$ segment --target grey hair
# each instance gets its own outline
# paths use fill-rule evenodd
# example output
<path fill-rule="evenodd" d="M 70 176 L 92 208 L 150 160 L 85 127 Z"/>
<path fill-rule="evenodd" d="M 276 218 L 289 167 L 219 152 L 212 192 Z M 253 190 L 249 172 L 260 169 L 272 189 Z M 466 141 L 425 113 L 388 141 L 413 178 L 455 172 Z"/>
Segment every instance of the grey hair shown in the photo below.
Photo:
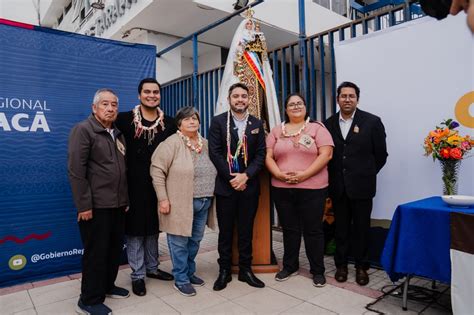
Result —
<path fill-rule="evenodd" d="M 199 113 L 194 107 L 190 106 L 186 106 L 182 108 L 176 113 L 175 120 L 177 127 L 180 127 L 181 123 L 183 119 L 191 117 L 195 115 L 196 115 L 199 122 L 200 124 L 200 117 Z"/>
<path fill-rule="evenodd" d="M 117 99 L 117 104 L 119 101 L 119 99 L 117 95 L 112 89 L 108 88 L 102 88 L 100 89 L 99 89 L 95 92 L 93 100 L 93 104 L 97 105 L 99 103 L 100 99 L 100 94 L 106 92 L 108 92 L 114 95 Z"/>

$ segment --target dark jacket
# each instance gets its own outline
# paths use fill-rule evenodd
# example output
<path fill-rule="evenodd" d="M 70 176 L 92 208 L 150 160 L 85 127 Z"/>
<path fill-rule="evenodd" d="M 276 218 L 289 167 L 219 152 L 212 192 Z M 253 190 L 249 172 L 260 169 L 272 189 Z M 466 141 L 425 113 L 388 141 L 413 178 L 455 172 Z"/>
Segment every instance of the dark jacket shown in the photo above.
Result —
<path fill-rule="evenodd" d="M 157 210 L 157 197 L 152 182 L 150 174 L 151 156 L 159 144 L 171 135 L 175 133 L 177 129 L 173 118 L 165 115 L 164 119 L 165 130 L 159 126 L 151 145 L 143 135 L 135 139 L 135 127 L 133 123 L 133 115 L 132 111 L 119 113 L 115 123 L 124 135 L 127 146 L 127 174 L 130 204 L 130 208 L 126 215 L 125 234 L 132 236 L 147 236 L 159 233 L 159 226 Z M 142 118 L 142 124 L 147 127 L 154 124 Z"/>
<path fill-rule="evenodd" d="M 331 134 L 335 145 L 332 160 L 328 163 L 329 179 L 329 195 L 334 198 L 340 197 L 345 190 L 348 197 L 354 199 L 364 199 L 373 198 L 376 193 L 376 175 L 385 164 L 388 155 L 386 147 L 386 136 L 383 123 L 379 117 L 364 111 L 357 109 L 355 113 L 353 121 L 345 140 L 342 136 L 341 130 L 339 124 L 339 112 L 327 119 L 324 123 Z"/>
<path fill-rule="evenodd" d="M 97 120 L 92 114 L 87 119 L 77 124 L 72 130 L 69 137 L 68 156 L 68 172 L 74 201 L 78 211 L 81 212 L 96 208 L 116 208 L 128 205 L 128 197 L 126 175 L 125 148 L 125 139 L 118 129 L 114 127 L 115 142 L 104 127 Z"/>
<path fill-rule="evenodd" d="M 229 166 L 227 160 L 227 112 L 226 112 L 212 118 L 209 130 L 209 155 L 218 172 L 218 176 L 216 177 L 215 194 L 225 196 L 229 196 L 235 191 L 232 187 L 229 182 L 234 177 L 230 175 Z M 245 172 L 249 178 L 246 190 L 250 193 L 259 193 L 259 187 L 258 172 L 263 168 L 266 152 L 265 139 L 265 135 L 262 122 L 253 116 L 249 116 L 245 133 L 247 137 L 248 157 L 247 169 L 244 165 L 243 159 L 239 157 L 240 173 Z M 231 144 L 231 151 L 234 155 L 239 139 L 232 116 L 230 122 Z"/>

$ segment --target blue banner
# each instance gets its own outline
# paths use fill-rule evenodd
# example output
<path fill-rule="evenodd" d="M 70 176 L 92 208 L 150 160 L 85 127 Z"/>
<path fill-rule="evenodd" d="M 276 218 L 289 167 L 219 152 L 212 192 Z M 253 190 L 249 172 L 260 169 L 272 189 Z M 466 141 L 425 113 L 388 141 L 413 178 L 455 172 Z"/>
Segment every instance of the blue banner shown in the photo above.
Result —
<path fill-rule="evenodd" d="M 121 111 L 130 110 L 137 102 L 137 85 L 142 78 L 155 76 L 156 59 L 156 47 L 147 45 L 129 44 L 47 29 L 30 27 L 30 29 L 0 24 L 0 286 L 79 272 L 82 249 L 77 222 L 77 214 L 72 198 L 67 173 L 67 142 L 71 128 L 90 114 L 93 95 L 98 88 L 111 88 L 118 94 Z"/>

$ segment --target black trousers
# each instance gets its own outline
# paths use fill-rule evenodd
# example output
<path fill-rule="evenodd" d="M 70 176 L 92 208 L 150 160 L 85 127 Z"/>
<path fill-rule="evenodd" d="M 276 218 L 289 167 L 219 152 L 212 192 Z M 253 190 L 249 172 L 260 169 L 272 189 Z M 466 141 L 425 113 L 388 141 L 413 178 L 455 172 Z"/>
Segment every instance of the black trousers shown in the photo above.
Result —
<path fill-rule="evenodd" d="M 106 209 L 93 209 L 93 219 L 86 221 L 82 221 L 78 222 L 84 249 L 82 260 L 82 274 L 81 297 L 82 302 L 86 305 L 92 305 L 99 304 L 104 302 L 106 293 L 112 289 L 117 276 L 123 244 L 123 240 L 125 219 L 125 207 L 120 208 Z"/>
<path fill-rule="evenodd" d="M 352 251 L 355 262 L 355 267 L 367 270 L 370 265 L 368 261 L 368 248 L 370 224 L 370 220 L 372 208 L 372 198 L 368 199 L 351 199 L 345 193 L 339 198 L 332 199 L 336 226 L 335 231 L 336 251 L 334 256 L 336 267 L 347 266 L 349 252 L 352 239 Z M 351 234 L 351 226 L 353 234 Z"/>
<path fill-rule="evenodd" d="M 283 232 L 284 253 L 283 260 L 283 268 L 293 273 L 299 269 L 299 255 L 302 235 L 303 235 L 306 252 L 310 265 L 310 272 L 313 274 L 324 274 L 325 269 L 324 264 L 324 237 L 322 221 L 324 210 L 325 201 L 327 196 L 327 188 L 321 189 L 310 189 L 282 188 L 272 187 L 272 195 Z"/>
<path fill-rule="evenodd" d="M 234 191 L 231 196 L 226 196 L 216 195 L 216 208 L 219 229 L 218 246 L 219 257 L 218 262 L 221 271 L 231 269 L 232 257 L 232 250 L 234 222 L 237 226 L 239 261 L 239 268 L 242 270 L 250 270 L 252 259 L 252 248 L 253 228 L 254 220 L 258 206 L 258 193 L 253 193 L 245 191 Z"/>

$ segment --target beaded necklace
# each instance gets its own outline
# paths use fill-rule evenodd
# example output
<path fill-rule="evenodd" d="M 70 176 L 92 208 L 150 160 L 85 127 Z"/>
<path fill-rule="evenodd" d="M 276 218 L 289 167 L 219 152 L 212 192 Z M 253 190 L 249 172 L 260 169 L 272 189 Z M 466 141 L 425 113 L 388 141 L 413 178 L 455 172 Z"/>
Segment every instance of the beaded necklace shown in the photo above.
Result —
<path fill-rule="evenodd" d="M 282 135 L 285 137 L 297 137 L 303 132 L 310 120 L 309 116 L 305 121 L 303 125 L 296 133 L 288 134 L 286 130 L 285 124 L 287 124 L 284 121 L 282 124 Z"/>
<path fill-rule="evenodd" d="M 227 144 L 227 160 L 229 167 L 230 174 L 235 172 L 239 173 L 240 169 L 238 161 L 238 157 L 242 154 L 244 161 L 245 168 L 247 166 L 248 154 L 247 141 L 247 137 L 245 133 L 248 121 L 249 114 L 247 113 L 245 119 L 244 129 L 242 131 L 242 137 L 239 139 L 235 153 L 232 156 L 231 149 L 231 145 L 230 122 L 231 112 L 229 109 L 227 117 L 227 132 L 226 136 Z"/>
<path fill-rule="evenodd" d="M 156 133 L 158 133 L 158 125 L 162 126 L 162 130 L 165 130 L 164 121 L 163 123 L 164 117 L 164 112 L 157 106 L 158 117 L 154 123 L 150 127 L 143 126 L 142 121 L 142 116 L 140 110 L 140 105 L 136 105 L 132 111 L 133 113 L 133 122 L 135 126 L 135 133 L 134 138 L 140 138 L 142 134 L 144 134 L 144 138 L 148 140 L 148 145 L 151 145 L 154 139 Z"/>
<path fill-rule="evenodd" d="M 189 137 L 184 135 L 181 131 L 178 130 L 177 132 L 181 139 L 184 141 L 186 145 L 191 151 L 196 153 L 199 154 L 202 152 L 203 145 L 203 141 L 201 136 L 199 132 L 198 133 L 198 141 L 197 146 L 194 146 L 191 141 Z"/>

